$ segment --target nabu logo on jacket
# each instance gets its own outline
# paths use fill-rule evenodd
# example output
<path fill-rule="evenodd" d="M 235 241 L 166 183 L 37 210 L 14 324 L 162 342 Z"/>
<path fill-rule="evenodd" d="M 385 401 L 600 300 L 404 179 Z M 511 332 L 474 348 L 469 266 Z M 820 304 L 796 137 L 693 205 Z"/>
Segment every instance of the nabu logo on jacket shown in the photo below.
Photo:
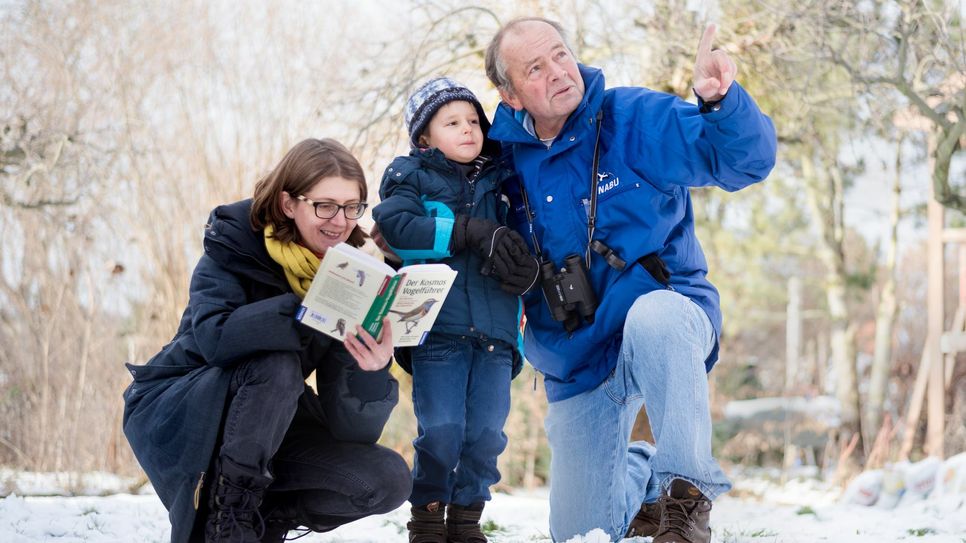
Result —
<path fill-rule="evenodd" d="M 608 191 L 619 186 L 620 182 L 620 178 L 608 172 L 600 172 L 596 174 L 598 178 L 597 191 L 598 196 L 602 195 Z"/>

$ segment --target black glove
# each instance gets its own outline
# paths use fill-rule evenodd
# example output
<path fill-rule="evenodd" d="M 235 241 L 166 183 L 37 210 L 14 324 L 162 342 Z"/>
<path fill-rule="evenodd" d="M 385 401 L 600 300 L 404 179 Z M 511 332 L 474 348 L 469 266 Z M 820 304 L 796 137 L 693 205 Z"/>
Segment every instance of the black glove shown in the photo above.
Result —
<path fill-rule="evenodd" d="M 492 255 L 496 246 L 510 230 L 492 221 L 470 217 L 466 215 L 457 215 L 454 223 L 449 250 L 453 255 L 465 249 L 475 250 L 487 261 Z"/>
<path fill-rule="evenodd" d="M 497 246 L 489 262 L 491 266 L 490 271 L 501 280 L 501 289 L 511 294 L 519 296 L 529 291 L 537 282 L 537 277 L 539 273 L 539 266 L 536 258 L 529 254 L 529 249 L 521 236 L 516 231 L 510 231 Z"/>
<path fill-rule="evenodd" d="M 505 226 L 500 225 L 492 221 L 470 217 L 466 215 L 457 215 L 454 224 L 449 251 L 454 254 L 466 248 L 476 250 L 485 260 L 480 272 L 484 276 L 495 274 L 501 282 L 501 288 L 507 292 L 517 295 L 525 293 L 536 281 L 539 266 L 534 258 L 529 255 L 529 250 L 524 240 L 519 234 Z"/>

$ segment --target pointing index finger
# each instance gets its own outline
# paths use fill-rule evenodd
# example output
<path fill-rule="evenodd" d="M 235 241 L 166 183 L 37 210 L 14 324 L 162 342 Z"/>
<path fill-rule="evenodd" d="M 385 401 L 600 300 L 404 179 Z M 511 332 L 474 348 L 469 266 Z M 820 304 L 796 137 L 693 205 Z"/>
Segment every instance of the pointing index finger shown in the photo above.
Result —
<path fill-rule="evenodd" d="M 712 48 L 712 44 L 716 31 L 716 25 L 713 23 L 709 23 L 703 34 L 698 47 L 698 56 L 706 55 L 710 55 Z"/>

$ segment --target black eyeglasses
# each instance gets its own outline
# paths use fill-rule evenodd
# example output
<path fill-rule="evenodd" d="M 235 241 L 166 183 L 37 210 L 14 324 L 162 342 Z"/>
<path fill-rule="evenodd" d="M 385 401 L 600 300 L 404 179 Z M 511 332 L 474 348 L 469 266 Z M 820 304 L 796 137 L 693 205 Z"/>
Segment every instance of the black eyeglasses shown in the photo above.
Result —
<path fill-rule="evenodd" d="M 298 195 L 297 199 L 314 206 L 316 216 L 321 219 L 330 219 L 336 216 L 341 208 L 346 219 L 354 220 L 362 217 L 368 205 L 366 202 L 360 202 L 341 205 L 331 202 L 316 202 L 302 195 Z"/>

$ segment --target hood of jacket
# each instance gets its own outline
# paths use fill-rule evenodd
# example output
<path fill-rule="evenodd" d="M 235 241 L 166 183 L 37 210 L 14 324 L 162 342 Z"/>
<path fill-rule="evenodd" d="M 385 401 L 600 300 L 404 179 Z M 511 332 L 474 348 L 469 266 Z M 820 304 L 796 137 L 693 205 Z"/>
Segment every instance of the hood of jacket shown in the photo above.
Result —
<path fill-rule="evenodd" d="M 204 242 L 204 252 L 217 263 L 242 275 L 255 282 L 276 286 L 283 290 L 288 287 L 281 267 L 270 257 L 265 246 L 263 233 L 252 228 L 250 220 L 251 198 L 217 207 L 210 213 L 205 229 Z"/>

